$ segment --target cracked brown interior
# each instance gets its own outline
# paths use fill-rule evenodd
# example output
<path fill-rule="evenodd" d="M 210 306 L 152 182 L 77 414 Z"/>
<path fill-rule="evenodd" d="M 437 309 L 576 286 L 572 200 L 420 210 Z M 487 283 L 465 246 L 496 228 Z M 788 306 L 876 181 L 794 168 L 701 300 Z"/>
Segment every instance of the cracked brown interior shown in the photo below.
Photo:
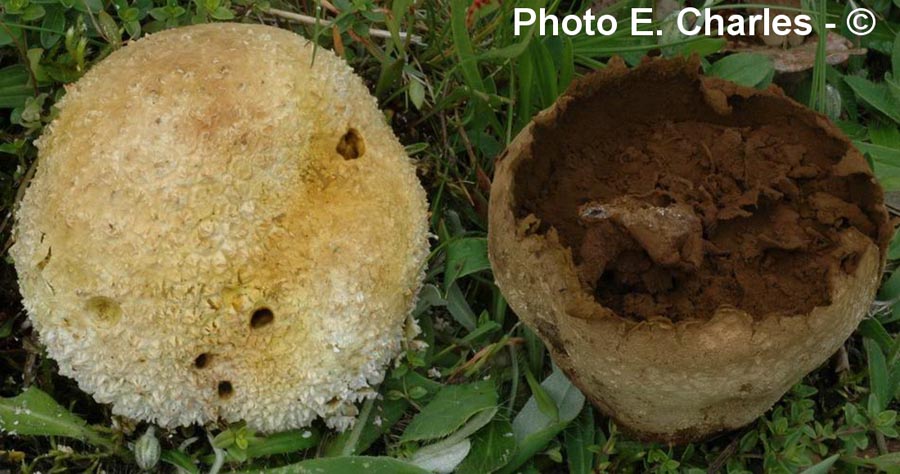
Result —
<path fill-rule="evenodd" d="M 600 303 L 624 317 L 639 320 L 663 317 L 673 320 L 711 317 L 721 305 L 736 307 L 758 318 L 775 312 L 783 315 L 806 314 L 814 307 L 830 304 L 834 272 L 853 272 L 860 253 L 872 241 L 883 249 L 889 234 L 881 189 L 873 180 L 867 164 L 858 153 L 847 154 L 849 143 L 813 113 L 772 92 L 754 94 L 729 83 L 701 78 L 686 64 L 655 61 L 623 75 L 601 74 L 587 78 L 570 91 L 571 99 L 555 120 L 537 122 L 530 157 L 516 172 L 516 202 L 519 219 L 533 213 L 541 221 L 540 233 L 555 228 L 562 243 L 571 248 L 581 282 Z M 848 239 L 840 239 L 841 234 L 858 233 L 867 238 Z"/>

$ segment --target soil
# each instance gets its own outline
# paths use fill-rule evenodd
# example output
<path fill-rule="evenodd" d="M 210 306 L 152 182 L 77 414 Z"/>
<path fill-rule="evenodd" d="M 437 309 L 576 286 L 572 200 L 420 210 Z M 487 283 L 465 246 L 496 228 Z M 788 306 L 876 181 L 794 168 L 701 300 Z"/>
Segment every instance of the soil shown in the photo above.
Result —
<path fill-rule="evenodd" d="M 532 156 L 517 172 L 516 201 L 520 218 L 534 214 L 541 222 L 540 232 L 555 229 L 562 243 L 571 248 L 581 282 L 605 306 L 633 320 L 710 318 L 720 306 L 734 306 L 754 316 L 807 314 L 813 307 L 829 305 L 835 272 L 853 272 L 860 252 L 872 241 L 884 250 L 890 231 L 883 205 L 883 195 L 862 155 L 847 152 L 851 144 L 822 117 L 782 96 L 780 90 L 756 91 L 698 75 L 696 62 L 653 60 L 625 74 L 606 72 L 588 76 L 569 90 L 559 114 L 535 123 Z M 846 233 L 861 233 L 866 239 L 840 239 Z"/>

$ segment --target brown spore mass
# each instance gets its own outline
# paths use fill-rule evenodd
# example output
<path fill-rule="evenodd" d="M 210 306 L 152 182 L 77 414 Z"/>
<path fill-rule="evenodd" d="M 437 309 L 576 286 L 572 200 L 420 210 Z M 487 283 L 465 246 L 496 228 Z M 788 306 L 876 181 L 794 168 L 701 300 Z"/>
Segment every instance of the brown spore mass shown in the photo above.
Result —
<path fill-rule="evenodd" d="M 856 256 L 872 241 L 884 251 L 891 230 L 882 206 L 883 195 L 862 155 L 851 151 L 849 141 L 821 116 L 789 100 L 777 90 L 757 91 L 699 75 L 696 61 L 652 61 L 624 75 L 597 73 L 577 82 L 567 91 L 561 112 L 535 122 L 529 160 L 517 169 L 515 195 L 518 219 L 533 215 L 541 221 L 537 232 L 556 231 L 562 244 L 570 248 L 582 286 L 619 316 L 636 320 L 709 318 L 723 305 L 737 308 L 759 318 L 772 314 L 799 315 L 831 303 L 834 272 L 855 272 Z M 848 233 L 861 233 L 866 239 L 841 239 Z"/>

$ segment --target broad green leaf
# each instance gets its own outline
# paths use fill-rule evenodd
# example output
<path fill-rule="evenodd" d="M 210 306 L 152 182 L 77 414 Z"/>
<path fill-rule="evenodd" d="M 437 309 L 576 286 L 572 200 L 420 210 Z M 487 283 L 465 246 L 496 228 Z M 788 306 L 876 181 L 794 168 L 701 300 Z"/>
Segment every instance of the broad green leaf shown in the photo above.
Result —
<path fill-rule="evenodd" d="M 886 115 L 896 122 L 900 124 L 900 101 L 891 93 L 886 85 L 882 84 L 876 84 L 864 78 L 856 76 L 845 76 L 844 81 L 851 87 L 858 98 L 876 110 Z"/>
<path fill-rule="evenodd" d="M 528 49 L 536 68 L 535 71 L 536 84 L 541 97 L 542 107 L 548 107 L 555 101 L 559 94 L 558 87 L 558 80 L 554 63 L 550 53 L 548 49 L 544 43 L 540 41 L 534 41 Z"/>
<path fill-rule="evenodd" d="M 893 260 L 900 259 L 900 232 L 895 232 L 888 249 L 888 259 Z"/>
<path fill-rule="evenodd" d="M 514 77 L 518 80 L 517 87 L 516 108 L 517 106 L 517 128 L 521 128 L 531 119 L 533 112 L 534 65 L 529 55 L 522 55 L 516 60 L 514 70 Z"/>
<path fill-rule="evenodd" d="M 481 411 L 496 408 L 498 396 L 494 384 L 488 381 L 481 381 L 470 384 L 445 386 L 423 410 L 413 418 L 401 437 L 401 441 L 416 441 L 440 438 L 452 433 L 465 424 L 467 420 Z"/>
<path fill-rule="evenodd" d="M 362 474 L 432 474 L 426 470 L 394 458 L 386 457 L 355 456 L 347 457 L 321 458 L 307 460 L 282 467 L 247 471 L 241 471 L 247 474 L 351 474 L 357 473 Z"/>
<path fill-rule="evenodd" d="M 535 398 L 531 397 L 516 416 L 512 423 L 517 445 L 517 450 L 513 458 L 501 472 L 511 473 L 541 450 L 578 415 L 584 405 L 585 397 L 565 376 L 559 369 L 555 369 L 553 373 L 541 384 L 550 396 L 556 403 L 560 419 L 556 421 L 544 414 L 539 408 Z"/>
<path fill-rule="evenodd" d="M 409 87 L 408 92 L 410 100 L 413 105 L 416 109 L 421 110 L 423 106 L 425 98 L 425 88 L 423 84 L 417 80 L 411 79 L 409 83 Z"/>
<path fill-rule="evenodd" d="M 402 77 L 402 73 L 405 63 L 403 57 L 393 58 L 387 57 L 382 63 L 378 79 L 376 83 L 375 96 L 381 98 L 386 96 L 393 89 L 393 85 Z"/>
<path fill-rule="evenodd" d="M 889 376 L 885 358 L 883 351 L 876 341 L 867 338 L 863 340 L 867 355 L 870 392 L 877 397 L 877 412 L 883 410 L 893 397 L 893 391 L 889 384 Z"/>
<path fill-rule="evenodd" d="M 891 335 L 889 334 L 880 321 L 874 318 L 867 318 L 860 323 L 859 332 L 864 336 L 878 343 L 882 350 L 889 353 L 893 349 L 894 341 Z"/>
<path fill-rule="evenodd" d="M 65 33 L 65 13 L 62 8 L 56 7 L 49 10 L 44 18 L 42 22 L 42 30 L 40 33 L 40 38 L 41 44 L 45 49 L 49 49 L 55 45 L 62 37 Z"/>
<path fill-rule="evenodd" d="M 319 431 L 312 429 L 303 429 L 299 430 L 292 430 L 273 434 L 264 438 L 256 438 L 252 439 L 246 449 L 246 454 L 247 458 L 254 458 L 282 454 L 293 453 L 317 446 L 320 439 Z"/>
<path fill-rule="evenodd" d="M 515 439 L 510 422 L 505 420 L 494 420 L 472 438 L 473 447 L 469 454 L 457 470 L 457 474 L 486 474 L 494 471 L 504 466 L 512 457 L 516 448 Z"/>
<path fill-rule="evenodd" d="M 440 449 L 427 450 L 423 449 L 418 451 L 409 459 L 409 463 L 431 472 L 435 473 L 444 474 L 454 472 L 459 464 L 464 460 L 469 453 L 471 448 L 471 442 L 467 439 L 463 439 L 452 444 L 444 446 Z"/>
<path fill-rule="evenodd" d="M 594 419 L 593 407 L 587 405 L 575 421 L 569 427 L 564 433 L 564 446 L 570 474 L 591 474 L 593 471 L 595 454 L 589 449 L 595 442 L 596 429 Z"/>
<path fill-rule="evenodd" d="M 529 25 L 523 26 L 518 37 L 518 41 L 497 49 L 493 49 L 481 54 L 478 58 L 483 60 L 496 59 L 511 59 L 519 57 L 526 49 L 529 45 L 533 38 L 534 30 L 538 23 L 537 21 Z M 547 0 L 523 0 L 517 3 L 517 7 L 524 8 L 529 8 L 533 11 L 537 11 L 545 6 Z"/>
<path fill-rule="evenodd" d="M 468 443 L 468 438 L 491 421 L 499 409 L 495 408 L 483 410 L 468 420 L 464 426 L 449 436 L 437 442 L 424 447 L 413 453 L 409 460 L 413 464 L 424 468 L 439 461 L 443 465 L 452 465 L 451 469 L 455 468 L 466 456 L 458 457 L 461 452 L 469 453 L 469 446 L 462 443 Z M 451 456 L 446 456 L 446 452 L 455 450 L 455 454 Z"/>
<path fill-rule="evenodd" d="M 479 271 L 490 269 L 490 264 L 487 254 L 487 238 L 482 238 L 471 237 L 454 240 L 447 245 L 447 258 L 444 278 L 445 282 L 445 288 L 449 288 L 457 279 Z"/>
<path fill-rule="evenodd" d="M 468 0 L 451 0 L 451 29 L 454 46 L 453 50 L 455 51 L 459 59 L 459 66 L 466 85 L 476 92 L 488 93 L 480 73 L 472 44 L 470 35 L 466 23 L 466 16 L 469 5 Z"/>
<path fill-rule="evenodd" d="M 866 459 L 865 462 L 878 468 L 879 469 L 887 471 L 890 469 L 896 469 L 900 464 L 900 452 L 895 452 L 886 454 L 873 458 Z"/>
<path fill-rule="evenodd" d="M 477 325 L 477 318 L 466 300 L 465 296 L 457 284 L 453 283 L 449 288 L 447 292 L 447 310 L 456 321 L 469 331 L 473 331 Z"/>
<path fill-rule="evenodd" d="M 28 22 L 33 21 L 39 19 L 44 16 L 46 12 L 44 8 L 39 5 L 33 4 L 26 8 L 22 15 L 20 19 L 24 22 Z"/>
<path fill-rule="evenodd" d="M 854 141 L 854 145 L 862 152 L 868 154 L 872 159 L 874 166 L 873 172 L 879 181 L 886 190 L 895 190 L 900 189 L 897 182 L 900 178 L 900 148 L 891 148 L 891 147 L 858 141 Z"/>
<path fill-rule="evenodd" d="M 826 474 L 830 472 L 832 467 L 835 463 L 840 457 L 840 454 L 835 454 L 812 466 L 804 470 L 801 474 Z"/>
<path fill-rule="evenodd" d="M 897 34 L 893 44 L 891 58 L 893 79 L 896 81 L 900 81 L 900 34 Z M 895 0 L 895 4 L 900 8 L 900 0 Z"/>
<path fill-rule="evenodd" d="M 685 43 L 679 49 L 679 54 L 683 56 L 689 56 L 696 54 L 701 57 L 705 57 L 718 52 L 728 43 L 724 38 L 697 37 L 693 40 Z"/>
<path fill-rule="evenodd" d="M 541 412 L 553 421 L 559 421 L 559 410 L 554 399 L 552 399 L 545 389 L 537 382 L 530 370 L 526 368 L 525 373 L 526 380 L 532 393 L 532 396 Z"/>
<path fill-rule="evenodd" d="M 39 389 L 31 387 L 15 397 L 9 398 L 0 398 L 0 432 L 4 432 L 17 435 L 58 436 L 83 440 L 99 446 L 107 447 L 111 446 L 111 442 L 89 427 L 84 420 L 68 411 L 47 394 Z"/>
<path fill-rule="evenodd" d="M 419 294 L 416 307 L 413 312 L 413 316 L 417 316 L 420 315 L 433 306 L 447 306 L 448 302 L 445 300 L 436 286 L 432 284 L 425 284 L 420 291 Z"/>
<path fill-rule="evenodd" d="M 166 463 L 184 470 L 185 471 L 190 474 L 199 474 L 200 470 L 191 457 L 179 450 L 166 450 L 161 453 L 160 460 Z"/>
<path fill-rule="evenodd" d="M 0 108 L 14 108 L 22 106 L 28 98 L 33 96 L 34 90 L 28 84 L 30 77 L 25 67 L 21 64 L 16 64 L 0 69 Z"/>
<path fill-rule="evenodd" d="M 121 34 L 118 26 L 114 19 L 109 14 L 102 10 L 97 15 L 97 21 L 101 35 L 105 38 L 114 49 L 119 49 L 122 45 Z"/>
<path fill-rule="evenodd" d="M 749 87 L 755 87 L 766 86 L 766 79 L 770 77 L 774 69 L 773 63 L 769 57 L 763 55 L 750 53 L 738 53 L 727 56 L 712 64 L 706 74 L 715 76 Z"/>

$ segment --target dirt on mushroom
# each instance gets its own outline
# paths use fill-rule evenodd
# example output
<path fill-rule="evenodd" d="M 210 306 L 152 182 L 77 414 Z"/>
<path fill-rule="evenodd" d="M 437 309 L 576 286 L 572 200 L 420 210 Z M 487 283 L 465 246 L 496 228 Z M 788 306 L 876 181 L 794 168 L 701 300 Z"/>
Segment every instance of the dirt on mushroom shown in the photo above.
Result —
<path fill-rule="evenodd" d="M 541 221 L 543 230 L 555 228 L 563 244 L 571 248 L 582 284 L 592 290 L 599 303 L 623 316 L 637 321 L 663 317 L 676 321 L 691 317 L 709 318 L 722 306 L 733 306 L 758 318 L 771 314 L 798 315 L 831 303 L 833 273 L 853 271 L 859 250 L 838 244 L 840 231 L 853 228 L 883 249 L 890 233 L 880 207 L 880 191 L 872 185 L 865 161 L 857 155 L 847 155 L 847 141 L 823 133 L 820 125 L 789 105 L 777 90 L 745 98 L 728 83 L 707 80 L 705 101 L 691 100 L 698 78 L 684 75 L 650 89 L 639 77 L 606 85 L 594 95 L 577 94 L 583 99 L 555 121 L 535 126 L 531 164 L 518 169 L 516 199 L 520 219 L 532 213 Z M 665 74 L 657 69 L 644 68 L 639 74 Z M 578 86 L 591 89 L 589 81 Z"/>

